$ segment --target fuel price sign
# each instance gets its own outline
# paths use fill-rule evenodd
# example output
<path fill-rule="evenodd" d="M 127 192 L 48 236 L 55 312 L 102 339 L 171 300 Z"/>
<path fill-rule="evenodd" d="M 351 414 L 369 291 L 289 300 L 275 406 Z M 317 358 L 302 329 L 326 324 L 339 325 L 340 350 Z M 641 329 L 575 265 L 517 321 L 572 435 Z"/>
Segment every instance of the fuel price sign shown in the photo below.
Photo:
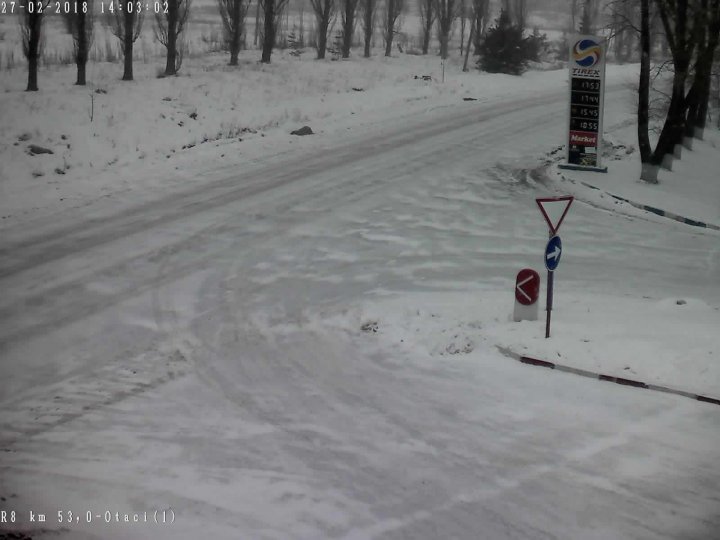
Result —
<path fill-rule="evenodd" d="M 601 38 L 593 36 L 577 36 L 571 42 L 569 68 L 569 92 L 570 96 L 567 150 L 567 168 L 577 168 L 606 171 L 601 166 L 601 147 L 604 95 L 605 61 L 606 42 Z"/>

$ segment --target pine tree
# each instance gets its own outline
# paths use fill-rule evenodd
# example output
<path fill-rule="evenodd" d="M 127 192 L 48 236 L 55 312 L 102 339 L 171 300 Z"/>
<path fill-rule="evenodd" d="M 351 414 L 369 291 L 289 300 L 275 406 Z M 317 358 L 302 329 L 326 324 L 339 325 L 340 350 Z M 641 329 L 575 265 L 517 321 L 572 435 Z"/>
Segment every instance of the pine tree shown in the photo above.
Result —
<path fill-rule="evenodd" d="M 512 24 L 508 11 L 502 10 L 499 18 L 495 20 L 495 25 L 490 28 L 482 42 L 479 49 L 480 55 L 479 66 L 482 70 L 493 73 L 503 73 L 519 75 L 526 69 L 528 61 L 531 59 L 528 54 L 528 44 L 523 37 L 523 28 Z"/>
<path fill-rule="evenodd" d="M 289 54 L 297 58 L 299 58 L 304 51 L 302 49 L 302 44 L 298 38 L 294 31 L 287 36 L 288 45 L 291 50 Z"/>

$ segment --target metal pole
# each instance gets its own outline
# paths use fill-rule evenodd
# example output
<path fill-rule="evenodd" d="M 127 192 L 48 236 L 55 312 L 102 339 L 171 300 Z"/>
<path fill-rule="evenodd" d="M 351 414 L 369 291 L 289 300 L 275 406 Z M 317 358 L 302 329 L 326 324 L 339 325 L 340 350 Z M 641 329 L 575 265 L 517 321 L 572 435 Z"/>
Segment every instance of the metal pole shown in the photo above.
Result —
<path fill-rule="evenodd" d="M 552 309 L 553 295 L 554 272 L 547 270 L 546 305 L 546 328 L 545 337 L 546 339 L 550 337 L 551 313 Z M 549 238 L 552 238 L 553 232 L 549 230 Z"/>
<path fill-rule="evenodd" d="M 550 331 L 551 315 L 553 299 L 553 292 L 554 272 L 548 270 L 547 285 L 547 292 L 546 315 L 546 331 L 545 338 L 550 338 Z"/>

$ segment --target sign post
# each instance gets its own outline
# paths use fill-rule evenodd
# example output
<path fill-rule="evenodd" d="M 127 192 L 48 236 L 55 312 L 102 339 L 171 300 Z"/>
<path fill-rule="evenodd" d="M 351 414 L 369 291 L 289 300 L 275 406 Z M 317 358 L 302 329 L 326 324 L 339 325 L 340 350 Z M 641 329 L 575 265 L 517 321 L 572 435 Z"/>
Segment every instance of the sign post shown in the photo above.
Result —
<path fill-rule="evenodd" d="M 549 227 L 549 239 L 545 248 L 544 261 L 547 271 L 546 325 L 545 337 L 550 338 L 550 327 L 552 306 L 553 302 L 554 272 L 558 265 L 562 254 L 562 243 L 560 238 L 557 233 L 574 199 L 571 195 L 562 197 L 544 198 L 537 198 L 536 202 Z"/>
<path fill-rule="evenodd" d="M 607 168 L 601 165 L 603 111 L 604 103 L 606 39 L 597 36 L 577 35 L 570 41 L 569 62 L 569 101 L 567 155 L 567 164 L 559 164 L 559 168 L 607 172 Z"/>
<path fill-rule="evenodd" d="M 546 338 L 550 338 L 550 325 L 553 297 L 554 275 L 554 271 L 557 267 L 562 253 L 562 245 L 560 237 L 551 233 L 545 251 L 545 265 L 548 271 L 547 286 L 546 319 Z"/>

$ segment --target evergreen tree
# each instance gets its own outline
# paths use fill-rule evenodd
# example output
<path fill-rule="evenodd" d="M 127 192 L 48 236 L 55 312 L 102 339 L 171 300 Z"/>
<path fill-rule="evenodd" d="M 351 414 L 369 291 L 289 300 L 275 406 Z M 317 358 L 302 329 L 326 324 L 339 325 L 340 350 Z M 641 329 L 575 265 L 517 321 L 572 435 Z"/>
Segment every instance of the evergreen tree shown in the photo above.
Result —
<path fill-rule="evenodd" d="M 541 49 L 544 43 L 544 36 L 532 36 L 526 39 L 523 35 L 523 28 L 513 24 L 507 11 L 502 10 L 500 16 L 488 31 L 479 48 L 480 57 L 479 68 L 487 72 L 520 75 L 527 67 L 528 61 L 537 60 Z"/>

